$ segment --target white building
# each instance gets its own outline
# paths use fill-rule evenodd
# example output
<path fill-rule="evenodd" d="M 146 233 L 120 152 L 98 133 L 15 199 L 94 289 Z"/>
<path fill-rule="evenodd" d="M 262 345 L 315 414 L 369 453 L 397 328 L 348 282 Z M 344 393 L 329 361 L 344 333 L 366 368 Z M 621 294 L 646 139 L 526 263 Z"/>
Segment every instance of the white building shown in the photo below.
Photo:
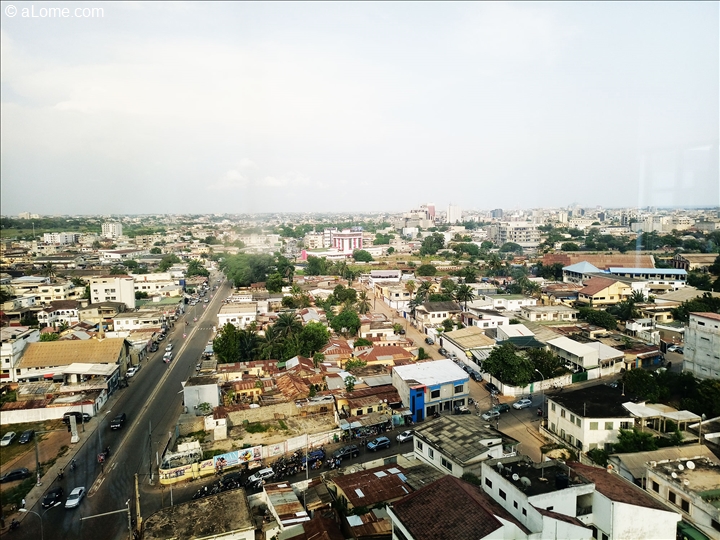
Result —
<path fill-rule="evenodd" d="M 511 242 L 518 244 L 524 248 L 534 248 L 538 246 L 540 242 L 540 233 L 538 229 L 538 224 L 527 222 L 500 222 L 502 223 L 491 224 L 488 228 L 488 238 L 497 245 L 501 246 L 506 243 Z"/>
<path fill-rule="evenodd" d="M 240 329 L 244 329 L 251 323 L 256 321 L 258 305 L 257 302 L 243 302 L 241 303 L 227 303 L 223 305 L 218 313 L 218 328 L 222 328 L 229 323 Z"/>
<path fill-rule="evenodd" d="M 564 336 L 549 340 L 547 343 L 551 351 L 565 361 L 566 365 L 574 371 L 582 371 L 597 368 L 599 365 L 599 351 L 587 344 L 581 343 Z"/>
<path fill-rule="evenodd" d="M 148 249 L 120 249 L 118 250 L 101 250 L 101 262 L 104 264 L 117 264 L 127 260 L 133 260 L 139 257 L 150 254 Z"/>
<path fill-rule="evenodd" d="M 164 314 L 160 312 L 133 312 L 129 313 L 122 313 L 113 318 L 113 327 L 115 332 L 143 330 L 151 328 L 154 329 L 160 329 L 166 322 Z"/>
<path fill-rule="evenodd" d="M 221 402 L 221 395 L 217 377 L 212 376 L 200 376 L 192 377 L 183 384 L 184 405 L 189 411 L 193 411 L 197 414 L 203 413 L 198 408 L 200 404 L 207 403 L 213 408 L 219 406 Z"/>
<path fill-rule="evenodd" d="M 37 313 L 37 316 L 40 327 L 53 327 L 65 324 L 69 326 L 79 322 L 78 309 L 78 301 L 74 300 L 60 300 L 52 302 Z"/>
<path fill-rule="evenodd" d="M 162 273 L 140 274 L 131 274 L 134 280 L 134 290 L 140 292 L 144 292 L 151 296 L 155 294 L 165 294 L 168 290 L 179 291 L 168 296 L 175 296 L 179 294 L 182 288 L 178 283 L 179 280 L 173 277 L 167 272 Z"/>
<path fill-rule="evenodd" d="M 437 412 L 452 412 L 453 408 L 467 405 L 469 394 L 469 375 L 451 360 L 438 360 L 393 367 L 392 374 L 392 384 L 398 391 L 404 405 L 411 410 L 414 423 L 433 416 Z"/>
<path fill-rule="evenodd" d="M 27 344 L 39 341 L 39 330 L 20 326 L 4 327 L 0 329 L 0 381 L 5 382 L 16 382 L 15 374 L 17 365 Z"/>
<path fill-rule="evenodd" d="M 492 302 L 492 308 L 496 310 L 515 311 L 520 311 L 523 307 L 534 306 L 538 303 L 536 299 L 517 294 L 501 294 L 499 295 L 486 295 L 482 297 L 483 300 Z"/>
<path fill-rule="evenodd" d="M 331 233 L 332 242 L 331 247 L 338 250 L 339 252 L 347 254 L 363 248 L 363 234 L 362 230 L 345 229 L 341 231 L 335 231 Z"/>
<path fill-rule="evenodd" d="M 685 332 L 685 340 L 683 364 L 683 370 L 688 371 L 699 378 L 704 378 L 720 379 L 720 315 L 709 312 L 690 313 L 688 325 Z"/>
<path fill-rule="evenodd" d="M 459 223 L 457 222 L 462 222 L 462 210 L 460 206 L 452 205 L 452 204 L 448 206 L 447 215 L 447 223 L 452 224 Z"/>
<path fill-rule="evenodd" d="M 116 239 L 123 235 L 122 234 L 123 228 L 121 223 L 117 222 L 107 222 L 102 224 L 102 228 L 101 230 L 103 238 Z"/>
<path fill-rule="evenodd" d="M 577 320 L 578 310 L 562 305 L 556 305 L 554 306 L 525 306 L 520 309 L 519 316 L 531 322 L 542 321 L 565 322 L 573 322 Z"/>
<path fill-rule="evenodd" d="M 72 300 L 77 300 L 83 297 L 85 292 L 85 287 L 76 287 L 71 281 L 55 281 L 57 282 L 46 284 L 41 284 L 37 289 L 38 299 L 41 303 L 46 304 L 57 301 Z"/>
<path fill-rule="evenodd" d="M 127 275 L 116 275 L 112 276 L 106 276 L 90 279 L 90 292 L 92 304 L 97 304 L 109 301 L 124 303 L 129 309 L 135 309 L 135 296 L 134 281 L 132 277 Z"/>
<path fill-rule="evenodd" d="M 78 242 L 81 235 L 78 233 L 58 232 L 60 233 L 44 233 L 43 241 L 48 244 L 57 244 L 61 245 L 74 244 Z"/>

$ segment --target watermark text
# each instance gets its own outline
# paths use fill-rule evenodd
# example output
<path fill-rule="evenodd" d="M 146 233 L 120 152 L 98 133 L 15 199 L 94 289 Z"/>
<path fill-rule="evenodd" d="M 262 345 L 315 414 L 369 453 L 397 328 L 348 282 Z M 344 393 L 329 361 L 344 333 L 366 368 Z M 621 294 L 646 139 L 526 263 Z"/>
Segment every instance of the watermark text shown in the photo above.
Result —
<path fill-rule="evenodd" d="M 59 7 L 37 7 L 33 5 L 26 7 L 19 8 L 11 4 L 5 7 L 4 12 L 7 17 L 34 18 L 41 18 L 45 19 L 56 18 L 104 18 L 104 8 L 100 7 L 79 7 L 75 8 Z"/>

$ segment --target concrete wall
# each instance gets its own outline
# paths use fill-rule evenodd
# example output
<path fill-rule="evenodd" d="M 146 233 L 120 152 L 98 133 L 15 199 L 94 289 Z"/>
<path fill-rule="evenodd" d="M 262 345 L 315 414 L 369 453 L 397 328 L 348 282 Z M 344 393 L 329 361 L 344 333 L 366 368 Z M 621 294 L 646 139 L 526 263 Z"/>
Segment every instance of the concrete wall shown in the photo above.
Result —
<path fill-rule="evenodd" d="M 228 421 L 230 426 L 240 425 L 246 420 L 251 423 L 274 420 L 278 418 L 284 418 L 298 415 L 299 410 L 293 402 L 285 402 L 274 405 L 262 406 L 258 408 L 254 408 L 238 411 L 233 411 L 228 413 Z"/>

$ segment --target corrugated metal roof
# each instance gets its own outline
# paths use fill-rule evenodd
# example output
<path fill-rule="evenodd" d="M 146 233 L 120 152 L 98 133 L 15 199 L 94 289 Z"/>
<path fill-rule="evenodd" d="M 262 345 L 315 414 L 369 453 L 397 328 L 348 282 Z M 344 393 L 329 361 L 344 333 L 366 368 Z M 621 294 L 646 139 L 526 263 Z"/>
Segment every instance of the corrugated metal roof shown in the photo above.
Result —
<path fill-rule="evenodd" d="M 48 342 L 38 342 L 29 344 L 18 366 L 20 368 L 38 368 L 68 365 L 75 363 L 81 363 L 112 364 L 117 363 L 122 353 L 125 342 L 125 338 L 108 338 L 101 340 L 97 339 L 85 340 L 75 340 Z"/>

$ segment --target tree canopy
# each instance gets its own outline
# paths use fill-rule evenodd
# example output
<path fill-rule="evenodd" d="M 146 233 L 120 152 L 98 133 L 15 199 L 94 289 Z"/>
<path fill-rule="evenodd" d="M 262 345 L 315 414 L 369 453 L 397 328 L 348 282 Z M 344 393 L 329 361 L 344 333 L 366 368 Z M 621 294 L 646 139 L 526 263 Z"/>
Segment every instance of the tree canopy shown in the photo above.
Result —
<path fill-rule="evenodd" d="M 420 256 L 435 255 L 439 250 L 444 248 L 445 244 L 444 236 L 439 233 L 433 233 L 432 235 L 428 236 L 424 239 L 420 249 Z"/>
<path fill-rule="evenodd" d="M 369 262 L 373 261 L 373 257 L 368 251 L 364 250 L 355 250 L 352 255 L 354 260 L 360 262 Z"/>
<path fill-rule="evenodd" d="M 491 352 L 487 359 L 483 360 L 483 369 L 502 382 L 509 385 L 523 387 L 531 382 L 534 368 L 532 362 L 527 358 L 516 354 L 514 345 L 507 343 L 499 347 L 495 347 Z"/>
<path fill-rule="evenodd" d="M 416 269 L 415 273 L 420 276 L 434 276 L 437 272 L 436 267 L 430 264 L 423 264 Z"/>
<path fill-rule="evenodd" d="M 582 307 L 584 308 L 579 308 L 578 318 L 586 321 L 591 324 L 605 328 L 609 330 L 615 330 L 617 327 L 617 320 L 609 313 L 605 311 L 592 309 L 594 308 Z"/>

